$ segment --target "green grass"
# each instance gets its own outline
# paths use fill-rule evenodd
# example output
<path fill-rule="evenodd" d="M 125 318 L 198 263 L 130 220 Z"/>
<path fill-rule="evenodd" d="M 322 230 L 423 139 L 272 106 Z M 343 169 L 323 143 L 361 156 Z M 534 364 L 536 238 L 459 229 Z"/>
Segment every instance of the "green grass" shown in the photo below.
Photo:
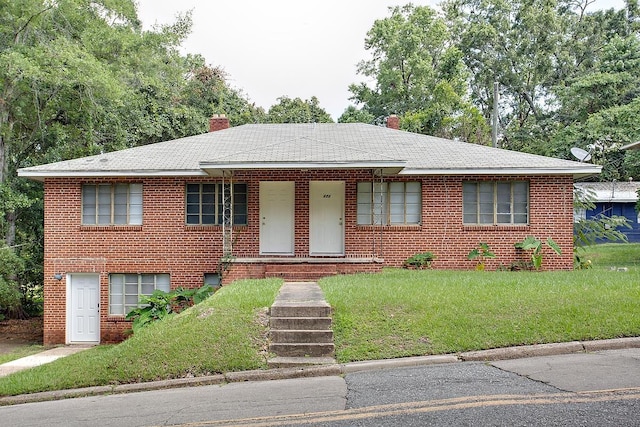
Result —
<path fill-rule="evenodd" d="M 588 270 L 556 272 L 421 271 L 389 269 L 379 274 L 362 274 L 331 277 L 319 282 L 334 310 L 334 327 L 337 359 L 341 362 L 466 351 L 527 344 L 640 336 L 640 245 L 621 245 L 602 245 L 589 249 L 588 255 L 593 261 L 593 268 Z M 119 345 L 102 346 L 0 379 L 0 396 L 96 385 L 127 383 L 210 374 L 214 373 L 266 368 L 266 325 L 257 320 L 272 303 L 281 284 L 280 280 L 245 280 L 223 288 L 207 301 L 177 316 L 150 326 Z"/>
<path fill-rule="evenodd" d="M 519 345 L 640 335 L 640 271 L 614 272 L 596 269 L 571 272 L 526 272 L 416 271 L 389 269 L 380 274 L 366 274 L 328 278 L 321 281 L 325 296 L 334 309 L 334 328 L 337 360 L 341 362 L 371 359 L 381 359 L 416 355 L 437 354 Z"/>
<path fill-rule="evenodd" d="M 193 308 L 173 317 L 149 326 L 119 345 L 104 345 L 60 359 L 51 363 L 16 373 L 0 379 L 0 396 L 89 386 L 139 382 L 210 374 L 224 372 L 266 368 L 265 342 L 266 324 L 259 319 L 264 317 L 264 310 L 272 304 L 282 282 L 278 280 L 262 280 L 258 281 L 240 281 L 223 288 L 206 301 Z"/>
<path fill-rule="evenodd" d="M 14 350 L 7 353 L 0 354 L 0 364 L 2 364 L 40 352 L 46 349 L 43 345 L 33 345 L 23 346 L 19 347 Z"/>
<path fill-rule="evenodd" d="M 594 268 L 610 270 L 612 268 L 629 267 L 640 268 L 640 244 L 629 244 L 611 243 L 592 246 L 587 248 L 584 252 L 586 258 L 592 260 Z"/>

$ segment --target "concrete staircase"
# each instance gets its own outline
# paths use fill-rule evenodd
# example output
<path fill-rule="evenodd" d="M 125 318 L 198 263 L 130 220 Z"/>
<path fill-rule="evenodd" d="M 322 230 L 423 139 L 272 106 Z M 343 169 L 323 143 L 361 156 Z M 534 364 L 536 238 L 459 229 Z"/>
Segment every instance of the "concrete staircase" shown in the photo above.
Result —
<path fill-rule="evenodd" d="M 277 356 L 268 361 L 269 367 L 291 367 L 335 363 L 331 311 L 330 305 L 325 301 L 323 293 L 315 282 L 286 282 L 282 287 L 274 303 L 270 309 L 270 340 L 269 351 Z"/>

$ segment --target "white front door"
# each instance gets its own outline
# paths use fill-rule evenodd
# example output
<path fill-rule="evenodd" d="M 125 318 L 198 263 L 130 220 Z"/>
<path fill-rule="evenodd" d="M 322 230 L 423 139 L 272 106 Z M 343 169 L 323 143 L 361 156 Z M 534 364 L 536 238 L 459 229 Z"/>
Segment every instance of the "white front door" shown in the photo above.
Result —
<path fill-rule="evenodd" d="M 294 255 L 294 224 L 295 182 L 260 182 L 260 254 L 265 255 Z"/>
<path fill-rule="evenodd" d="M 309 213 L 310 219 L 309 232 L 310 255 L 344 255 L 344 201 L 345 185 L 343 181 L 310 181 L 310 192 Z"/>
<path fill-rule="evenodd" d="M 95 274 L 68 274 L 68 281 L 70 292 L 68 302 L 69 331 L 68 338 L 70 342 L 85 342 L 98 343 L 100 340 L 99 334 L 100 330 L 99 323 L 99 275 Z"/>

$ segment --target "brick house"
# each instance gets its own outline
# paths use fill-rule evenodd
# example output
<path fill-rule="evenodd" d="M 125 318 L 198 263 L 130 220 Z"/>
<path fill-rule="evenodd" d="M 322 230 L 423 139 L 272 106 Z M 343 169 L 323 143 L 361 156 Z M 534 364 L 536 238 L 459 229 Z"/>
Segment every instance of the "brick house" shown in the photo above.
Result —
<path fill-rule="evenodd" d="M 432 267 L 442 269 L 472 269 L 476 264 L 465 257 L 480 242 L 487 242 L 498 257 L 487 264 L 489 270 L 526 256 L 515 249 L 513 244 L 530 234 L 542 238 L 552 237 L 563 248 L 562 256 L 545 256 L 544 268 L 572 270 L 573 179 L 599 173 L 599 166 L 480 146 L 396 130 L 398 117 L 390 116 L 385 127 L 362 124 L 259 124 L 230 127 L 226 116 L 212 117 L 210 133 L 83 158 L 21 169 L 18 175 L 44 182 L 45 208 L 45 344 L 120 341 L 129 325 L 123 318 L 143 294 L 180 287 L 195 287 L 220 280 L 219 271 L 227 269 L 222 280 L 226 283 L 238 278 L 282 277 L 292 279 L 312 279 L 331 274 L 378 271 L 384 266 L 399 266 L 412 254 L 430 250 L 438 256 Z"/>

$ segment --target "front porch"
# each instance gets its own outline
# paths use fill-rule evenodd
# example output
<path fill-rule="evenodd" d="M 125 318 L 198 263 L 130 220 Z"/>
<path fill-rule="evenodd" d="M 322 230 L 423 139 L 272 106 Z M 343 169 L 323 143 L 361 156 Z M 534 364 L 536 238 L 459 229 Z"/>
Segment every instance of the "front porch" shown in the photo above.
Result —
<path fill-rule="evenodd" d="M 262 278 L 277 277 L 289 281 L 315 281 L 323 277 L 341 274 L 348 274 L 362 272 L 376 272 L 381 270 L 384 265 L 384 259 L 376 257 L 352 257 L 239 257 L 230 261 L 229 269 L 223 280 L 224 284 L 240 278 Z"/>

